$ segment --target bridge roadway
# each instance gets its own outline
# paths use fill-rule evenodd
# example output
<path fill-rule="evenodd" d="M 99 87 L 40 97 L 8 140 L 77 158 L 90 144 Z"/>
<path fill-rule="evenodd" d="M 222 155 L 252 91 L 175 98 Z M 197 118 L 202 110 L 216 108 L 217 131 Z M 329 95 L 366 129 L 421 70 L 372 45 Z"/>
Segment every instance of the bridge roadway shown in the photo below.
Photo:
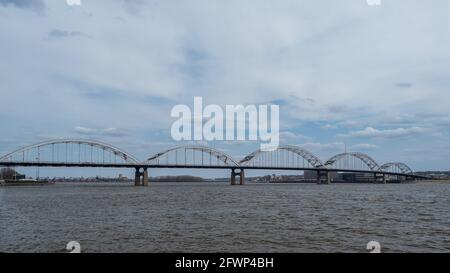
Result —
<path fill-rule="evenodd" d="M 231 184 L 233 185 L 237 184 L 235 179 L 236 175 L 240 177 L 239 184 L 243 185 L 245 182 L 245 178 L 244 174 L 245 170 L 279 170 L 302 171 L 317 171 L 317 182 L 321 184 L 326 184 L 330 183 L 330 173 L 346 172 L 347 173 L 357 173 L 374 174 L 374 180 L 382 183 L 386 183 L 386 176 L 392 176 L 403 177 L 407 179 L 429 179 L 428 177 L 412 174 L 402 174 L 393 172 L 389 172 L 377 170 L 357 170 L 347 169 L 325 168 L 310 168 L 263 166 L 243 166 L 205 165 L 188 165 L 166 164 L 125 163 L 87 163 L 80 162 L 78 163 L 68 162 L 0 162 L 0 166 L 7 167 L 62 167 L 97 168 L 132 168 L 136 170 L 135 181 L 136 186 L 148 186 L 148 169 L 226 169 L 231 170 Z M 239 169 L 239 173 L 235 171 Z"/>

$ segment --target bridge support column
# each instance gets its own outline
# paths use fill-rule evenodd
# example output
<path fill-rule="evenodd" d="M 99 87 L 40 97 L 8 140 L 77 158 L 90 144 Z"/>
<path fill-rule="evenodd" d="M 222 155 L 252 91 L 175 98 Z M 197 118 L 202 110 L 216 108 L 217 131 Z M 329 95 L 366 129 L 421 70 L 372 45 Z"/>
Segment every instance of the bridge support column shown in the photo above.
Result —
<path fill-rule="evenodd" d="M 385 174 L 375 173 L 374 176 L 375 183 L 379 183 L 386 184 L 386 176 Z"/>
<path fill-rule="evenodd" d="M 245 173 L 243 169 L 241 169 L 240 176 L 240 185 L 244 185 L 245 183 Z"/>
<path fill-rule="evenodd" d="M 317 183 L 320 184 L 330 184 L 330 175 L 328 171 L 326 170 L 321 170 L 317 171 Z"/>
<path fill-rule="evenodd" d="M 148 172 L 147 168 L 136 168 L 135 177 L 135 186 L 148 186 L 149 179 L 148 178 Z"/>
<path fill-rule="evenodd" d="M 236 185 L 236 174 L 235 169 L 232 169 L 231 173 L 231 177 L 230 182 L 231 180 L 231 185 Z"/>
<path fill-rule="evenodd" d="M 148 186 L 149 183 L 148 170 L 149 169 L 145 168 L 142 176 L 142 186 Z"/>
<path fill-rule="evenodd" d="M 140 186 L 141 184 L 141 179 L 140 172 L 139 168 L 136 168 L 135 173 L 135 181 L 134 185 L 136 186 Z"/>
<path fill-rule="evenodd" d="M 235 169 L 232 169 L 231 176 L 231 185 L 237 185 L 236 176 L 239 176 L 239 183 L 240 185 L 244 185 L 245 183 L 245 173 L 243 169 L 242 168 L 238 174 Z"/>

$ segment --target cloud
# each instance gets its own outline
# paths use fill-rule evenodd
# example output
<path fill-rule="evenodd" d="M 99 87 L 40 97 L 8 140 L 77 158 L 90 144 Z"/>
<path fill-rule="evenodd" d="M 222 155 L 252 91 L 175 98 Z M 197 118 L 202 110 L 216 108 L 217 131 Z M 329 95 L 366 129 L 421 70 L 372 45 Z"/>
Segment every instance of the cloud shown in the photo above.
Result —
<path fill-rule="evenodd" d="M 322 126 L 321 125 L 321 129 L 326 130 L 336 129 L 338 127 L 335 125 L 330 124 L 326 124 Z"/>
<path fill-rule="evenodd" d="M 413 86 L 412 83 L 406 82 L 400 82 L 396 84 L 396 87 L 403 88 L 409 88 Z"/>
<path fill-rule="evenodd" d="M 323 143 L 315 142 L 311 142 L 307 143 L 297 145 L 299 146 L 311 151 L 311 152 L 320 151 L 327 151 L 332 152 L 340 150 L 344 150 L 345 146 L 346 145 L 342 142 Z"/>
<path fill-rule="evenodd" d="M 357 144 L 350 146 L 349 149 L 355 151 L 362 151 L 373 150 L 377 148 L 378 148 L 378 146 L 373 144 Z"/>
<path fill-rule="evenodd" d="M 42 12 L 45 8 L 45 5 L 43 1 L 44 0 L 0 0 L 0 5 L 5 7 L 12 6 L 17 7 L 15 8 L 30 9 L 38 12 Z"/>
<path fill-rule="evenodd" d="M 289 131 L 284 131 L 279 133 L 280 141 L 281 142 L 286 144 L 301 143 L 299 142 L 311 141 L 312 139 L 311 137 L 305 136 L 301 134 L 297 134 Z"/>
<path fill-rule="evenodd" d="M 99 131 L 96 129 L 90 128 L 79 126 L 78 126 L 74 128 L 74 131 L 79 134 L 86 135 L 93 135 L 97 133 Z"/>
<path fill-rule="evenodd" d="M 114 127 L 102 129 L 91 128 L 80 126 L 78 126 L 74 128 L 74 132 L 81 135 L 97 137 L 123 137 L 131 135 L 125 130 L 123 129 L 114 128 Z"/>
<path fill-rule="evenodd" d="M 52 29 L 48 34 L 48 39 L 50 40 L 61 39 L 69 37 L 75 37 L 80 36 L 85 37 L 89 37 L 89 36 L 77 31 L 68 31 L 57 29 Z"/>
<path fill-rule="evenodd" d="M 361 126 L 361 121 L 351 120 L 343 120 L 345 121 L 341 121 L 336 124 L 336 126 L 341 127 L 349 128 Z"/>
<path fill-rule="evenodd" d="M 1 137 L 29 143 L 39 134 L 68 136 L 72 134 L 112 139 L 119 146 L 129 147 L 131 142 L 153 141 L 163 143 L 170 140 L 170 134 L 154 135 L 158 131 L 169 131 L 171 126 L 170 109 L 176 104 L 192 104 L 193 95 L 203 96 L 206 104 L 229 104 L 271 102 L 280 105 L 280 118 L 281 137 L 290 143 L 307 143 L 311 149 L 344 149 L 335 133 L 347 133 L 348 137 L 383 138 L 383 144 L 377 152 L 383 158 L 401 154 L 405 146 L 426 146 L 436 142 L 436 136 L 422 132 L 420 139 L 414 136 L 429 127 L 446 139 L 450 138 L 450 81 L 448 76 L 450 57 L 448 53 L 450 32 L 449 1 L 442 1 L 438 4 L 407 0 L 391 1 L 389 8 L 375 9 L 357 1 L 277 1 L 270 5 L 262 1 L 156 1 L 134 0 L 88 1 L 80 8 L 68 8 L 64 1 L 20 0 L 0 0 L 0 32 L 2 36 L 0 47 L 0 90 L 9 90 L 2 93 L 0 122 L 12 126 Z M 225 145 L 239 155 L 255 147 L 244 145 Z M 411 135 L 400 143 L 392 140 L 405 135 Z M 48 11 L 45 16 L 35 16 L 34 11 Z M 10 144 L 0 144 L 0 150 L 10 150 Z M 92 39 L 79 39 L 86 34 L 92 35 Z M 421 158 L 423 165 L 432 164 Z"/>
<path fill-rule="evenodd" d="M 118 0 L 123 3 L 123 5 L 128 12 L 135 15 L 140 13 L 143 7 L 147 4 L 145 0 Z"/>
<path fill-rule="evenodd" d="M 101 132 L 103 135 L 115 137 L 121 137 L 128 136 L 129 134 L 126 130 L 122 129 L 114 128 L 105 128 L 107 129 L 103 129 Z"/>
<path fill-rule="evenodd" d="M 430 131 L 430 129 L 426 128 L 419 127 L 401 128 L 381 130 L 370 127 L 367 127 L 366 129 L 358 131 L 353 131 L 347 134 L 342 134 L 338 136 L 349 137 L 374 138 L 398 138 L 412 136 L 425 133 Z"/>

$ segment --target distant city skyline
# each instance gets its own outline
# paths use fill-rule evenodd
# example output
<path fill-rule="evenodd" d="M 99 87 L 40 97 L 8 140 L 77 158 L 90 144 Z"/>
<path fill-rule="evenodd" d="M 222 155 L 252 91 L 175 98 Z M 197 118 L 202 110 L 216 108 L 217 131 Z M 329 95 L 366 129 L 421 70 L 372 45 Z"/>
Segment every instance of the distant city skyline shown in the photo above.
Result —
<path fill-rule="evenodd" d="M 21 146 L 52 138 L 78 138 L 95 139 L 115 145 L 143 160 L 162 150 L 185 143 L 171 140 L 170 131 L 174 119 L 170 116 L 171 107 L 178 104 L 192 105 L 194 96 L 202 96 L 207 104 L 280 104 L 280 144 L 301 145 L 324 160 L 344 150 L 365 152 L 380 162 L 393 161 L 405 162 L 414 170 L 449 170 L 450 148 L 450 84 L 449 75 L 450 19 L 447 14 L 450 3 L 442 0 L 430 1 L 409 0 L 383 1 L 381 6 L 371 6 L 364 0 L 328 1 L 144 1 L 134 0 L 83 1 L 81 6 L 68 6 L 65 1 L 33 0 L 0 0 L 0 100 L 2 132 L 0 139 L 0 156 Z M 238 159 L 259 148 L 260 142 L 218 141 L 203 143 L 221 149 Z M 58 175 L 58 170 L 48 170 L 49 175 Z M 163 170 L 157 170 L 156 175 L 168 174 Z"/>

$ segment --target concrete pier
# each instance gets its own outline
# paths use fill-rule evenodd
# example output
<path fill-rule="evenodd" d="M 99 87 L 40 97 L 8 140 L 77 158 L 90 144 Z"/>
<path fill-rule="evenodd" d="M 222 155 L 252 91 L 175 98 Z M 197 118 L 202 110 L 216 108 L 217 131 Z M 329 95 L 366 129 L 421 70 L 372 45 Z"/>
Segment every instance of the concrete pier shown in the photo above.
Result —
<path fill-rule="evenodd" d="M 231 174 L 231 179 L 230 177 L 231 185 L 235 185 L 236 183 L 236 174 L 234 169 L 232 169 Z"/>
<path fill-rule="evenodd" d="M 317 173 L 317 184 L 330 184 L 331 181 L 329 171 L 325 170 L 318 170 Z"/>
<path fill-rule="evenodd" d="M 240 176 L 240 185 L 244 185 L 245 183 L 245 173 L 243 169 L 241 169 Z"/>
<path fill-rule="evenodd" d="M 239 176 L 239 183 L 240 185 L 244 185 L 245 183 L 245 173 L 243 169 L 240 170 L 240 172 L 236 172 L 236 169 L 232 169 L 231 176 L 230 181 L 231 179 L 231 185 L 237 185 L 236 176 Z"/>
<path fill-rule="evenodd" d="M 136 168 L 135 177 L 135 186 L 148 186 L 149 181 L 148 176 L 148 172 L 147 168 Z"/>
<path fill-rule="evenodd" d="M 384 174 L 379 173 L 375 173 L 374 176 L 374 182 L 377 183 L 385 184 L 387 183 L 386 180 L 386 175 Z"/>

